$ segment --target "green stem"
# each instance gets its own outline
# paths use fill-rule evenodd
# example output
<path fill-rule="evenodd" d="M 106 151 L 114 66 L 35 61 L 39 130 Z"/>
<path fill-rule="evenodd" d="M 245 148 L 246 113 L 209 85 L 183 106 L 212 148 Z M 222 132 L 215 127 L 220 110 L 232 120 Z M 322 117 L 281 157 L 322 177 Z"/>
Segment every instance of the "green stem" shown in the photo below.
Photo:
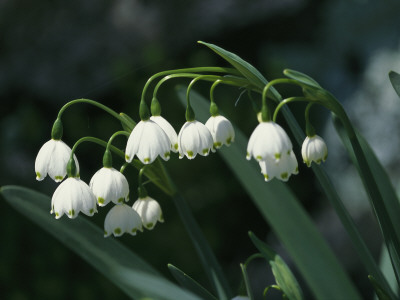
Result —
<path fill-rule="evenodd" d="M 315 129 L 312 125 L 310 121 L 309 114 L 311 108 L 314 103 L 313 104 L 312 102 L 308 104 L 305 110 L 305 114 L 306 130 L 306 134 L 308 137 L 312 137 L 316 135 Z"/>
<path fill-rule="evenodd" d="M 120 135 L 123 135 L 129 137 L 130 135 L 130 133 L 126 131 L 118 131 L 116 132 L 112 135 L 107 143 L 107 147 L 106 148 L 108 151 L 112 143 L 115 138 L 116 137 Z"/>
<path fill-rule="evenodd" d="M 247 293 L 247 297 L 248 296 L 250 300 L 254 300 L 254 298 L 252 290 L 250 285 L 250 281 L 247 273 L 246 266 L 242 264 L 240 264 L 240 267 L 242 272 L 243 278 L 245 285 Z"/>
<path fill-rule="evenodd" d="M 99 108 L 105 111 L 120 121 L 124 123 L 125 123 L 125 119 L 123 118 L 116 112 L 110 108 L 96 101 L 95 101 L 88 99 L 82 99 L 84 98 L 80 99 L 73 100 L 65 104 L 60 110 L 58 114 L 58 119 L 61 119 L 61 117 L 65 110 L 70 106 L 77 103 L 85 103 L 90 104 Z"/>
<path fill-rule="evenodd" d="M 144 101 L 146 92 L 152 81 L 159 77 L 177 73 L 190 73 L 205 72 L 209 72 L 222 73 L 236 75 L 240 76 L 241 74 L 240 72 L 233 68 L 210 67 L 199 67 L 197 68 L 189 68 L 181 69 L 169 70 L 157 73 L 150 77 L 146 83 L 142 91 L 142 93 L 141 100 Z"/>
<path fill-rule="evenodd" d="M 279 112 L 282 107 L 287 104 L 293 102 L 309 102 L 310 100 L 305 97 L 291 97 L 283 100 L 279 103 L 274 112 L 273 119 L 274 122 L 276 122 L 276 119 Z"/>

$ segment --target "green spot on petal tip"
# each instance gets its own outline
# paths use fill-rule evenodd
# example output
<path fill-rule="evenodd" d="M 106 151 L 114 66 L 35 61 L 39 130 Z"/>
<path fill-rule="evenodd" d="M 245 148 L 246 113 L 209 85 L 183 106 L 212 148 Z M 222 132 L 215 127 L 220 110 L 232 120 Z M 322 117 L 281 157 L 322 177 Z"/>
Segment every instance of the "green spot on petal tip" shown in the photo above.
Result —
<path fill-rule="evenodd" d="M 115 234 L 121 234 L 121 229 L 119 228 L 115 228 L 114 231 Z"/>
<path fill-rule="evenodd" d="M 193 157 L 193 151 L 187 151 L 187 154 L 189 157 Z"/>

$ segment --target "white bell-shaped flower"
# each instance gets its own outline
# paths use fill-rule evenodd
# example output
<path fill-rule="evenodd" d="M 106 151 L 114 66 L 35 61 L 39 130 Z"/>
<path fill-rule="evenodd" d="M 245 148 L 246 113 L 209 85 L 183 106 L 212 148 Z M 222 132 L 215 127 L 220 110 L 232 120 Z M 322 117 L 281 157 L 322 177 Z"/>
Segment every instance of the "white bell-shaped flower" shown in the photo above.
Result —
<path fill-rule="evenodd" d="M 35 161 L 35 167 L 36 179 L 40 181 L 44 179 L 48 175 L 56 182 L 60 182 L 63 180 L 67 173 L 66 167 L 71 155 L 71 149 L 61 140 L 51 139 L 44 144 L 39 151 Z M 79 174 L 79 165 L 75 155 L 74 156 L 75 164 Z"/>
<path fill-rule="evenodd" d="M 178 140 L 179 158 L 183 158 L 184 154 L 189 159 L 194 159 L 198 153 L 203 156 L 208 155 L 213 145 L 213 139 L 211 133 L 205 125 L 195 119 L 194 121 L 187 121 L 182 127 L 178 135 Z"/>
<path fill-rule="evenodd" d="M 269 157 L 266 160 L 258 162 L 261 168 L 261 172 L 264 176 L 265 181 L 269 181 L 275 177 L 283 181 L 287 181 L 292 174 L 298 174 L 298 165 L 296 157 L 293 151 L 291 151 L 284 153 L 279 160 L 274 159 Z"/>
<path fill-rule="evenodd" d="M 121 204 L 125 201 L 129 201 L 129 185 L 126 178 L 122 173 L 115 169 L 111 167 L 103 167 L 94 174 L 89 184 L 91 189 L 97 200 L 98 206 L 105 206 L 111 201 L 116 204 Z"/>
<path fill-rule="evenodd" d="M 159 115 L 157 116 L 151 116 L 150 119 L 151 120 L 158 124 L 165 132 L 170 140 L 171 145 L 171 149 L 174 153 L 178 152 L 178 141 L 177 134 L 175 130 L 172 126 L 166 119 Z"/>
<path fill-rule="evenodd" d="M 53 195 L 51 202 L 51 209 L 50 213 L 54 213 L 57 220 L 65 213 L 69 218 L 74 218 L 78 216 L 79 212 L 81 212 L 91 217 L 97 210 L 96 203 L 96 199 L 94 195 L 88 185 L 78 177 L 69 177 L 58 186 Z"/>
<path fill-rule="evenodd" d="M 301 151 L 304 163 L 306 163 L 308 167 L 310 167 L 312 162 L 313 161 L 318 164 L 325 161 L 327 158 L 328 154 L 328 150 L 325 142 L 320 136 L 316 135 L 315 135 L 311 137 L 307 136 L 302 145 L 302 147 Z"/>
<path fill-rule="evenodd" d="M 109 237 L 112 233 L 116 238 L 124 234 L 124 233 L 128 233 L 132 235 L 136 235 L 137 231 L 142 231 L 142 221 L 140 217 L 136 211 L 129 206 L 125 204 L 115 205 L 107 214 L 104 223 L 104 237 Z"/>
<path fill-rule="evenodd" d="M 170 156 L 170 152 L 171 144 L 169 139 L 167 135 L 164 131 L 158 124 L 151 120 L 142 120 L 135 126 L 130 135 L 128 139 L 125 155 L 126 162 L 131 162 L 135 155 L 136 155 L 143 164 L 150 164 L 156 159 L 158 155 L 165 160 L 169 160 Z"/>
<path fill-rule="evenodd" d="M 220 115 L 215 116 L 211 116 L 207 121 L 205 125 L 209 130 L 213 138 L 213 144 L 214 148 L 218 149 L 224 144 L 228 146 L 233 142 L 235 137 L 235 133 L 232 125 L 230 121 L 226 118 Z"/>
<path fill-rule="evenodd" d="M 142 220 L 143 225 L 145 228 L 150 230 L 153 229 L 157 222 L 164 222 L 164 221 L 161 208 L 158 202 L 152 198 L 148 196 L 142 198 L 138 198 L 135 202 L 132 207 L 140 216 Z"/>
<path fill-rule="evenodd" d="M 277 162 L 285 153 L 289 153 L 292 149 L 292 144 L 287 134 L 283 128 L 276 123 L 272 121 L 266 122 L 261 122 L 255 129 L 251 135 L 248 144 L 247 150 L 247 154 L 246 158 L 250 160 L 252 156 L 258 161 L 264 161 L 268 159 L 275 159 Z"/>

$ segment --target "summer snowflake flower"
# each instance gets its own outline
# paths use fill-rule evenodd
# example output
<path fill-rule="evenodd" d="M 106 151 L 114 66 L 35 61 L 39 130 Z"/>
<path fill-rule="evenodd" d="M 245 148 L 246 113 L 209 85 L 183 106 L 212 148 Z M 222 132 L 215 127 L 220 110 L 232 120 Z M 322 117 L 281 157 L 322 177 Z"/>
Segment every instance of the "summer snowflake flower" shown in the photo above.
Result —
<path fill-rule="evenodd" d="M 264 175 L 265 181 L 269 181 L 275 177 L 283 181 L 287 181 L 292 174 L 298 174 L 298 165 L 296 157 L 293 151 L 289 151 L 289 153 L 283 153 L 278 161 L 276 159 L 268 157 L 266 160 L 258 162 L 261 168 L 261 173 Z"/>
<path fill-rule="evenodd" d="M 140 217 L 136 211 L 129 206 L 125 204 L 116 205 L 110 210 L 106 216 L 104 223 L 104 237 L 109 237 L 112 233 L 116 238 L 124 234 L 124 233 L 128 233 L 132 235 L 136 235 L 137 231 L 142 231 L 142 221 Z"/>
<path fill-rule="evenodd" d="M 282 127 L 274 122 L 271 121 L 267 122 L 261 122 L 255 129 L 251 135 L 248 144 L 247 150 L 247 154 L 246 158 L 250 160 L 252 155 L 257 161 L 264 161 L 268 159 L 275 159 L 277 162 L 285 153 L 289 153 L 292 149 L 292 144 L 288 136 Z"/>
<path fill-rule="evenodd" d="M 125 158 L 127 162 L 131 162 L 135 155 L 138 157 L 143 164 L 149 164 L 153 162 L 159 154 L 164 160 L 169 160 L 170 156 L 170 152 L 171 144 L 169 139 L 167 135 L 164 131 L 158 124 L 151 120 L 142 120 L 135 126 L 130 135 L 127 143 L 126 152 Z"/>
<path fill-rule="evenodd" d="M 179 158 L 183 158 L 184 154 L 189 159 L 194 159 L 198 153 L 203 156 L 208 155 L 213 145 L 213 139 L 211 133 L 205 125 L 195 119 L 194 121 L 187 121 L 182 127 L 180 131 L 178 136 L 178 140 Z"/>
<path fill-rule="evenodd" d="M 51 139 L 44 144 L 39 151 L 35 161 L 35 167 L 36 179 L 40 181 L 44 179 L 48 175 L 56 182 L 60 182 L 63 180 L 67 173 L 66 167 L 71 155 L 71 149 L 61 140 Z M 74 158 L 78 173 L 79 173 L 79 165 L 75 155 L 74 154 Z"/>
<path fill-rule="evenodd" d="M 74 218 L 78 216 L 79 212 L 81 212 L 91 217 L 97 211 L 96 204 L 96 199 L 94 195 L 88 185 L 78 177 L 69 177 L 58 186 L 53 195 L 51 202 L 51 209 L 50 213 L 54 213 L 57 220 L 65 213 L 69 218 Z"/>
<path fill-rule="evenodd" d="M 111 201 L 117 204 L 121 204 L 124 200 L 127 201 L 129 200 L 129 185 L 126 178 L 122 173 L 117 170 L 113 168 L 103 167 L 94 174 L 89 184 L 91 189 L 96 197 L 99 206 L 105 206 Z"/>
<path fill-rule="evenodd" d="M 235 133 L 232 125 L 230 121 L 226 118 L 220 115 L 215 116 L 211 116 L 204 125 L 210 130 L 214 143 L 214 148 L 218 149 L 224 144 L 228 146 L 233 142 L 235 137 Z"/>
<path fill-rule="evenodd" d="M 175 130 L 172 126 L 166 119 L 161 116 L 151 116 L 150 119 L 151 120 L 158 124 L 165 132 L 170 140 L 171 144 L 171 150 L 176 153 L 178 150 L 178 141 L 177 134 Z"/>
<path fill-rule="evenodd" d="M 323 163 L 327 158 L 328 152 L 327 147 L 324 141 L 320 136 L 316 135 L 312 136 L 314 137 L 309 137 L 307 136 L 302 145 L 302 150 L 301 150 L 304 163 L 306 163 L 308 167 L 310 167 L 313 160 L 316 164 L 320 164 L 323 160 Z"/>
<path fill-rule="evenodd" d="M 144 227 L 150 230 L 153 229 L 157 222 L 157 221 L 162 222 L 164 221 L 162 213 L 161 208 L 158 202 L 152 198 L 148 196 L 145 196 L 147 197 L 137 199 L 133 205 L 132 207 L 140 216 L 142 220 Z"/>

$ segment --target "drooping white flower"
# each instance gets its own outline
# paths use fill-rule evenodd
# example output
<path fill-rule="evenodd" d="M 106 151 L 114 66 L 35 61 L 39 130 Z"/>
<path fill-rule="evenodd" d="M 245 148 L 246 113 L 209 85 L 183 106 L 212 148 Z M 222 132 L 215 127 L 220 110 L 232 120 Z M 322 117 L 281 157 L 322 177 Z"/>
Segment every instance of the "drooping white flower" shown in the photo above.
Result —
<path fill-rule="evenodd" d="M 142 221 L 140 217 L 136 211 L 129 206 L 125 204 L 115 205 L 107 214 L 104 223 L 104 237 L 109 237 L 112 233 L 116 238 L 124 234 L 124 233 L 128 233 L 132 235 L 136 235 L 137 231 L 142 231 Z"/>
<path fill-rule="evenodd" d="M 274 159 L 278 161 L 284 153 L 289 153 L 292 149 L 292 144 L 287 134 L 281 126 L 274 122 L 270 121 L 266 122 L 261 122 L 255 129 L 251 135 L 248 143 L 246 159 L 250 160 L 252 155 L 257 161 L 263 161 L 268 159 Z"/>
<path fill-rule="evenodd" d="M 137 211 L 137 212 L 140 216 L 142 220 L 142 222 L 145 228 L 150 230 L 153 229 L 157 222 L 164 222 L 164 221 L 161 208 L 158 202 L 152 198 L 148 196 L 145 196 L 147 197 L 137 199 L 133 205 L 132 208 Z"/>
<path fill-rule="evenodd" d="M 57 220 L 65 213 L 69 218 L 74 218 L 78 216 L 79 212 L 81 212 L 91 217 L 97 210 L 96 203 L 96 199 L 94 195 L 88 185 L 78 177 L 68 177 L 65 181 L 60 184 L 55 191 L 52 197 L 51 204 L 51 209 L 50 213 L 54 213 Z"/>
<path fill-rule="evenodd" d="M 213 145 L 213 139 L 211 133 L 205 125 L 195 119 L 194 121 L 187 121 L 182 127 L 178 135 L 178 140 L 179 158 L 183 158 L 184 154 L 189 159 L 194 159 L 198 153 L 203 156 L 208 155 Z"/>
<path fill-rule="evenodd" d="M 164 131 L 158 124 L 151 120 L 142 120 L 135 126 L 130 135 L 128 139 L 125 155 L 126 162 L 131 162 L 135 155 L 138 157 L 143 164 L 150 164 L 156 159 L 158 155 L 165 160 L 169 160 L 170 156 L 170 152 L 171 144 L 169 139 L 167 135 Z"/>
<path fill-rule="evenodd" d="M 103 167 L 94 174 L 91 180 L 89 185 L 93 193 L 96 197 L 98 205 L 103 206 L 107 205 L 111 201 L 117 204 L 121 204 L 124 200 L 127 201 L 129 200 L 129 185 L 126 178 L 122 173 L 117 170 L 113 168 Z"/>
<path fill-rule="evenodd" d="M 302 150 L 301 150 L 304 163 L 306 163 L 308 167 L 310 167 L 313 160 L 316 164 L 320 164 L 323 160 L 323 163 L 327 158 L 328 152 L 327 147 L 325 142 L 320 136 L 316 135 L 310 137 L 307 136 L 302 145 Z"/>
<path fill-rule="evenodd" d="M 158 124 L 165 132 L 169 138 L 171 143 L 171 150 L 176 153 L 178 150 L 178 141 L 177 134 L 175 130 L 172 126 L 166 119 L 159 115 L 157 116 L 151 116 L 150 119 L 151 120 Z"/>
<path fill-rule="evenodd" d="M 279 160 L 274 159 L 269 157 L 266 160 L 258 162 L 261 168 L 261 172 L 264 176 L 265 181 L 269 181 L 276 177 L 277 178 L 283 181 L 287 181 L 292 174 L 298 174 L 298 165 L 296 157 L 292 150 L 282 154 Z"/>
<path fill-rule="evenodd" d="M 51 139 L 44 144 L 39 151 L 36 158 L 35 163 L 35 167 L 36 179 L 40 181 L 44 179 L 48 175 L 56 182 L 60 182 L 63 180 L 67 173 L 66 167 L 71 155 L 71 149 L 61 140 Z M 76 165 L 77 171 L 79 174 L 79 165 L 75 155 L 74 156 L 75 163 Z"/>
<path fill-rule="evenodd" d="M 226 118 L 220 115 L 215 116 L 211 116 L 207 121 L 205 125 L 210 131 L 213 138 L 213 144 L 214 148 L 218 149 L 224 144 L 228 146 L 233 142 L 235 137 L 235 133 L 232 125 L 230 121 Z"/>

